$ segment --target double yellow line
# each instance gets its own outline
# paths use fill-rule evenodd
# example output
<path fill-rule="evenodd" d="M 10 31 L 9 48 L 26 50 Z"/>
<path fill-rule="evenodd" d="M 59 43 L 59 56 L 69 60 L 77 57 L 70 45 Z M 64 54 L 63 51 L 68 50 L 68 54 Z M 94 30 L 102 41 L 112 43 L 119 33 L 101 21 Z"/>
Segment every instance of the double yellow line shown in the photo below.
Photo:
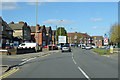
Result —
<path fill-rule="evenodd" d="M 19 70 L 19 67 L 15 68 L 12 69 L 14 70 L 11 70 L 4 74 L 0 77 L 0 80 L 2 80 L 2 79 L 7 77 Z"/>

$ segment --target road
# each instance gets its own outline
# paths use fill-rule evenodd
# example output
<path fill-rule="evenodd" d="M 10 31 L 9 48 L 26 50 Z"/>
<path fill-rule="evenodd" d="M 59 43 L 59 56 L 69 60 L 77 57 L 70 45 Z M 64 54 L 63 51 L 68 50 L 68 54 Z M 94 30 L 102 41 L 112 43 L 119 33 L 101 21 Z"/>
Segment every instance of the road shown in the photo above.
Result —
<path fill-rule="evenodd" d="M 109 58 L 95 54 L 91 51 L 89 50 L 85 50 L 78 48 L 74 48 L 71 53 L 67 52 L 62 53 L 62 52 L 53 53 L 53 54 L 40 58 L 40 57 L 33 59 L 28 62 L 22 66 L 21 65 L 20 70 L 13 74 L 8 77 L 9 78 L 81 78 L 78 80 L 93 80 L 93 79 L 97 80 L 98 78 L 102 78 L 100 79 L 105 80 L 105 78 L 109 78 L 109 80 L 119 80 L 114 78 L 118 78 L 118 60 Z"/>

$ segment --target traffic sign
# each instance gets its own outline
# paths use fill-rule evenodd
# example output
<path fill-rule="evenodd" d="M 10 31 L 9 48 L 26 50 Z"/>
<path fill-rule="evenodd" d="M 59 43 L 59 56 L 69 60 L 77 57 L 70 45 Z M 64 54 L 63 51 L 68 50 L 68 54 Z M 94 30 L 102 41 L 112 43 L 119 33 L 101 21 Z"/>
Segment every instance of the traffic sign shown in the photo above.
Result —
<path fill-rule="evenodd" d="M 104 45 L 108 45 L 108 39 L 106 37 L 104 40 Z"/>
<path fill-rule="evenodd" d="M 108 39 L 104 39 L 104 42 L 107 43 L 108 41 Z"/>
<path fill-rule="evenodd" d="M 107 34 L 106 35 L 105 33 L 104 38 L 107 38 Z"/>

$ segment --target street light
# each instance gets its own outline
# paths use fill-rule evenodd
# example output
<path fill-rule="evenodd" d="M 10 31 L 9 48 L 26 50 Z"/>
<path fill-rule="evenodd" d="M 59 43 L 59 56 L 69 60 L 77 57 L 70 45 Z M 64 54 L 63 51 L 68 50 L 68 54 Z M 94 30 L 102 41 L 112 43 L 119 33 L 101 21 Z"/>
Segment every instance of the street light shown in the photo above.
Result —
<path fill-rule="evenodd" d="M 60 37 L 61 35 L 61 23 L 60 24 Z M 63 21 L 65 20 L 57 20 L 61 22 Z"/>

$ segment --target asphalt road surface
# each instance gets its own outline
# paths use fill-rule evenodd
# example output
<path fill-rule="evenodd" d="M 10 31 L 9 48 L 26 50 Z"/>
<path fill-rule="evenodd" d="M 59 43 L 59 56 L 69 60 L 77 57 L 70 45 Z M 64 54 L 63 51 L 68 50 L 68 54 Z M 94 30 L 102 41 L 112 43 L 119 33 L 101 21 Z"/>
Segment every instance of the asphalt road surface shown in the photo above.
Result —
<path fill-rule="evenodd" d="M 20 67 L 20 70 L 13 74 L 8 77 L 9 78 L 79 78 L 88 80 L 92 80 L 92 78 L 110 78 L 113 80 L 112 78 L 118 78 L 118 60 L 109 58 L 95 54 L 89 50 L 79 49 L 80 48 L 78 48 L 72 49 L 72 52 L 63 52 L 65 53 L 60 52 L 54 53 L 50 55 L 40 58 L 40 57 L 33 59 L 27 62 L 27 63 Z M 106 79 L 102 79 L 104 80 Z"/>

